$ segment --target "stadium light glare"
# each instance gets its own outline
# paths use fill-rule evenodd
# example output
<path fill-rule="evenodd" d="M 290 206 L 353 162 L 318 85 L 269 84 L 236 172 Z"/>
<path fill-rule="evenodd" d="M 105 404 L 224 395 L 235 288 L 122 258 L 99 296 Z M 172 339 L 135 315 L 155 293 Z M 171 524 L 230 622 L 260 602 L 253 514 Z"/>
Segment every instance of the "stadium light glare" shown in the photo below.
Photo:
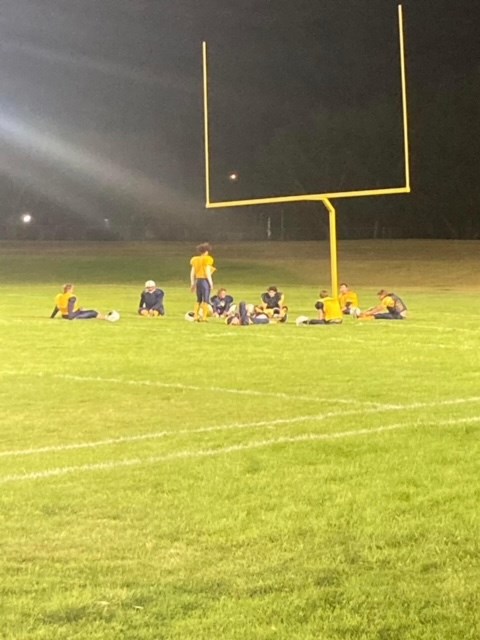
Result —
<path fill-rule="evenodd" d="M 30 224 L 33 220 L 33 216 L 29 213 L 23 213 L 20 217 L 22 223 L 26 225 Z"/>

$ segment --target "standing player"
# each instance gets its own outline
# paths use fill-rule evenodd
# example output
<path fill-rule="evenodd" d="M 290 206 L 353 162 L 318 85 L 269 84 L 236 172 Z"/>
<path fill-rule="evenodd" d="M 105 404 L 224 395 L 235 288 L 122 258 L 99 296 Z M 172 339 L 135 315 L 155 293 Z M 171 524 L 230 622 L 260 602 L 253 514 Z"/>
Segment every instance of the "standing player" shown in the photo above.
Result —
<path fill-rule="evenodd" d="M 209 243 L 203 243 L 197 247 L 198 255 L 191 258 L 190 263 L 191 268 L 190 273 L 191 292 L 196 292 L 196 303 L 194 309 L 194 321 L 207 321 L 207 316 L 210 311 L 210 307 L 209 303 L 211 291 L 213 287 L 212 275 L 215 270 L 213 257 L 210 254 L 212 248 Z"/>

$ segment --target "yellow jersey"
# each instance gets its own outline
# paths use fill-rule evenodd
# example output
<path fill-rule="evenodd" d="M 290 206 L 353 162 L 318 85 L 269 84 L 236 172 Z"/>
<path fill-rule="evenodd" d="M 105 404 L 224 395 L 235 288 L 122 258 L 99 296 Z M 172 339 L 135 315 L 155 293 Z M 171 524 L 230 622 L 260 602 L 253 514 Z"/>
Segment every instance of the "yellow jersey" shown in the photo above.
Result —
<path fill-rule="evenodd" d="M 74 303 L 72 311 L 78 311 L 79 308 L 76 297 L 72 292 L 58 294 L 55 298 L 55 305 L 59 310 L 62 316 L 68 316 L 69 312 L 69 303 L 72 298 Z"/>
<path fill-rule="evenodd" d="M 195 277 L 197 279 L 207 279 L 207 267 L 210 267 L 210 274 L 212 274 L 215 270 L 213 257 L 209 255 L 200 255 L 192 257 L 190 264 L 194 271 Z"/>
<path fill-rule="evenodd" d="M 395 302 L 393 298 L 389 295 L 385 295 L 381 300 L 381 306 L 385 308 L 385 312 L 390 312 L 395 309 Z"/>
<path fill-rule="evenodd" d="M 403 300 L 393 293 L 387 293 L 381 300 L 381 304 L 385 311 L 386 312 L 403 317 L 403 318 L 407 316 L 407 308 Z"/>
<path fill-rule="evenodd" d="M 348 306 L 357 307 L 359 306 L 359 302 L 357 293 L 353 291 L 348 291 L 345 293 L 339 295 L 339 302 L 342 309 L 348 308 Z"/>
<path fill-rule="evenodd" d="M 323 314 L 325 322 L 342 322 L 343 318 L 342 311 L 338 299 L 330 297 L 329 297 L 319 299 L 323 304 Z"/>

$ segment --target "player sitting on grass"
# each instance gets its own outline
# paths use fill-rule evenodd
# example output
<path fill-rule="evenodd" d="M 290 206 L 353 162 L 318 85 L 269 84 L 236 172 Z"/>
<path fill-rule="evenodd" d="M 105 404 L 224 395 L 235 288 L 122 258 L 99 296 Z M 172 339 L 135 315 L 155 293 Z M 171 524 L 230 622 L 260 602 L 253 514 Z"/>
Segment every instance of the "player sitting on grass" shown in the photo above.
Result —
<path fill-rule="evenodd" d="M 256 306 L 255 311 L 266 314 L 269 317 L 285 315 L 284 294 L 278 290 L 277 286 L 271 285 L 268 290 L 261 295 L 262 304 Z"/>
<path fill-rule="evenodd" d="M 138 313 L 143 316 L 148 317 L 156 317 L 165 315 L 164 302 L 164 291 L 157 287 L 155 282 L 152 280 L 147 280 L 145 283 L 145 287 L 141 294 L 139 305 Z"/>
<path fill-rule="evenodd" d="M 407 307 L 401 298 L 395 294 L 382 289 L 377 294 L 380 300 L 379 304 L 365 311 L 358 316 L 361 319 L 392 320 L 401 320 L 407 318 Z"/>
<path fill-rule="evenodd" d="M 328 291 L 322 290 L 319 295 L 320 295 L 319 300 L 315 303 L 315 307 L 318 311 L 318 318 L 311 319 L 305 316 L 301 316 L 296 319 L 297 326 L 304 325 L 326 325 L 341 324 L 343 320 L 342 315 L 342 311 L 338 300 L 329 296 Z"/>
<path fill-rule="evenodd" d="M 67 320 L 102 319 L 108 319 L 96 310 L 89 310 L 80 308 L 77 301 L 77 298 L 74 293 L 74 285 L 70 283 L 63 285 L 63 292 L 58 294 L 55 298 L 55 305 L 52 313 L 50 317 L 53 319 L 60 312 L 62 318 Z"/>
<path fill-rule="evenodd" d="M 349 288 L 349 286 L 345 283 L 341 283 L 339 289 L 339 302 L 343 315 L 351 315 L 355 316 L 357 310 L 359 306 L 359 301 L 357 293 Z"/>
<path fill-rule="evenodd" d="M 235 306 L 233 303 L 234 299 L 231 295 L 227 294 L 227 290 L 224 288 L 220 288 L 216 295 L 212 296 L 210 300 L 212 311 L 214 317 L 226 317 L 230 311 L 230 310 L 234 310 Z"/>

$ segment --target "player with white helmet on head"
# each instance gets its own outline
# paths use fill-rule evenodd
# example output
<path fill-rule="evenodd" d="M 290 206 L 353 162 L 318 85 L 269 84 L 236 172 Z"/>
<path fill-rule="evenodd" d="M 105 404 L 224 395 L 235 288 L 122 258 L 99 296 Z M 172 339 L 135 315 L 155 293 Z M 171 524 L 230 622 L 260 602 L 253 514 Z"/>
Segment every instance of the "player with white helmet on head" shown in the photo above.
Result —
<path fill-rule="evenodd" d="M 154 280 L 147 280 L 144 285 L 144 289 L 141 294 L 138 311 L 139 315 L 146 317 L 157 317 L 165 315 L 164 300 L 165 293 L 162 289 L 158 288 Z"/>

